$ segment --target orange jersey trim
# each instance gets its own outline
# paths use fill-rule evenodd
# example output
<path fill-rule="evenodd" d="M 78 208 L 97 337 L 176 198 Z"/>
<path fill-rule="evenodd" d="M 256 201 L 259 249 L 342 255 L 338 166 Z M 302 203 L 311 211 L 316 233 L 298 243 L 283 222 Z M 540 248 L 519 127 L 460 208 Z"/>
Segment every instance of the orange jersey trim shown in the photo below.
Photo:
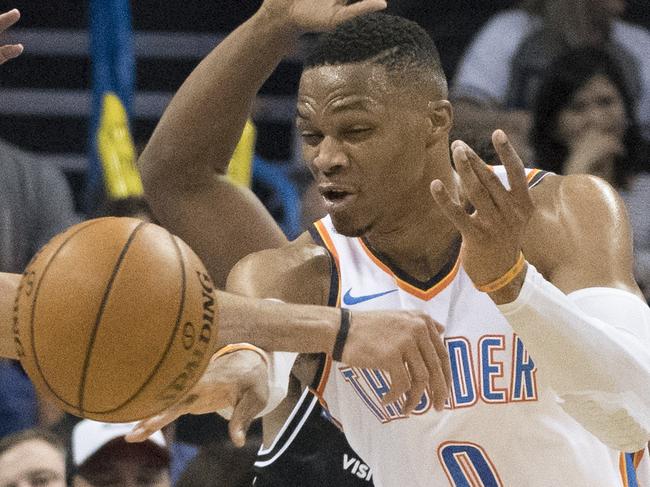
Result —
<path fill-rule="evenodd" d="M 629 485 L 628 481 L 626 465 L 625 455 L 622 451 L 619 455 L 619 468 L 624 487 L 626 487 Z"/>
<path fill-rule="evenodd" d="M 639 468 L 638 467 L 646 451 L 647 450 L 643 449 L 635 453 L 633 460 L 633 463 L 635 470 Z"/>
<path fill-rule="evenodd" d="M 534 168 L 529 171 L 526 175 L 526 180 L 530 185 L 530 183 L 539 173 L 543 172 L 543 170 L 536 168 Z M 488 169 L 493 172 L 495 171 L 494 166 L 490 165 L 487 165 Z"/>
<path fill-rule="evenodd" d="M 399 288 L 422 300 L 428 301 L 445 289 L 453 280 L 456 276 L 460 267 L 460 257 L 458 257 L 451 271 L 443 278 L 427 290 L 420 289 L 397 276 L 393 271 L 376 256 L 372 252 L 359 237 L 358 241 L 361 247 L 369 258 L 381 269 L 395 280 Z"/>
<path fill-rule="evenodd" d="M 321 376 L 321 378 L 315 391 L 316 394 L 320 397 L 322 397 L 331 371 L 333 361 L 331 355 L 327 354 L 326 357 L 325 362 Z"/>
<path fill-rule="evenodd" d="M 326 409 L 330 411 L 329 407 L 324 397 L 324 393 L 332 368 L 333 361 L 331 355 L 327 354 L 325 360 L 325 364 L 323 365 L 323 369 L 321 373 L 321 377 L 316 389 L 311 389 L 312 391 L 318 399 L 321 405 Z M 330 416 L 337 427 L 342 430 L 342 426 L 340 422 L 333 417 L 330 412 Z"/>
<path fill-rule="evenodd" d="M 526 180 L 529 184 L 533 178 L 543 170 L 539 169 L 532 169 L 526 176 Z"/>
<path fill-rule="evenodd" d="M 630 485 L 628 476 L 627 471 L 627 466 L 626 453 L 622 451 L 619 455 L 619 468 L 624 487 L 628 487 Z M 632 458 L 632 464 L 635 471 L 638 469 L 639 464 L 640 464 L 645 453 L 645 449 L 635 452 Z"/>

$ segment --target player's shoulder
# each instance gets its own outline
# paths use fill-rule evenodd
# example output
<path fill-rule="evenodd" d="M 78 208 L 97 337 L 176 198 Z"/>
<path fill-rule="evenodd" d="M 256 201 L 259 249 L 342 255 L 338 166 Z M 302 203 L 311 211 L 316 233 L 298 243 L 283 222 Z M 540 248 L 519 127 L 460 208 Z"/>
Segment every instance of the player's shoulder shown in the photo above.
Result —
<path fill-rule="evenodd" d="M 583 174 L 568 175 L 564 176 L 549 174 L 542 183 L 532 188 L 531 195 L 536 206 L 540 211 L 551 212 L 559 217 L 586 218 L 594 219 L 594 217 L 607 219 L 613 217 L 619 218 L 624 214 L 624 203 L 614 188 L 604 180 L 595 176 Z"/>
<path fill-rule="evenodd" d="M 599 252 L 598 246 L 607 243 L 614 246 L 629 237 L 629 224 L 624 203 L 616 191 L 605 181 L 592 175 L 549 175 L 538 185 L 530 190 L 535 209 L 529 225 L 523 251 L 538 270 L 552 272 L 558 263 L 566 259 L 577 251 L 577 247 L 592 248 L 594 252 Z"/>
<path fill-rule="evenodd" d="M 309 234 L 305 233 L 295 240 L 279 248 L 263 250 L 246 256 L 234 266 L 228 278 L 227 289 L 232 292 L 260 297 L 276 297 L 287 301 L 320 304 L 328 287 L 331 271 L 331 263 L 329 255 L 326 249 L 316 245 Z"/>

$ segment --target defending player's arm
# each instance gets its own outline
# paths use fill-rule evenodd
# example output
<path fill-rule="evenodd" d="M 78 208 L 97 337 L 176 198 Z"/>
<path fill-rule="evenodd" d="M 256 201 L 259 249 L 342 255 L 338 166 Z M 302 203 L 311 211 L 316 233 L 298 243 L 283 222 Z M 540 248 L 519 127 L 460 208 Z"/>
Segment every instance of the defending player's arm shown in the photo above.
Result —
<path fill-rule="evenodd" d="M 607 184 L 589 176 L 555 177 L 542 185 L 533 194 L 529 192 L 521 162 L 503 134 L 497 131 L 493 139 L 501 160 L 507 169 L 511 190 L 507 191 L 473 152 L 461 142 L 453 146 L 455 163 L 466 195 L 476 211 L 469 215 L 438 182 L 432 185 L 434 197 L 443 211 L 463 235 L 463 260 L 465 268 L 477 287 L 485 289 L 521 338 L 537 364 L 540 375 L 558 394 L 562 407 L 586 428 L 611 447 L 627 451 L 641 450 L 650 437 L 650 311 L 641 296 L 632 274 L 631 230 L 621 200 Z M 521 271 L 499 283 L 499 277 L 507 274 L 522 250 L 528 260 L 539 266 L 540 272 L 525 261 Z"/>
<path fill-rule="evenodd" d="M 350 366 L 385 369 L 391 376 L 391 390 L 385 401 L 390 402 L 406 394 L 405 412 L 410 412 L 417 404 L 425 389 L 430 390 L 436 409 L 442 409 L 448 393 L 451 374 L 447 356 L 435 322 L 425 313 L 377 311 L 352 313 L 350 327 L 340 360 Z M 299 241 L 285 250 L 263 252 L 249 256 L 234 268 L 228 281 L 228 289 L 233 292 L 266 298 L 276 298 L 289 302 L 327 304 L 332 265 L 326 252 L 320 247 Z M 341 322 L 341 310 L 334 308 L 324 308 L 311 306 L 277 305 L 274 310 L 287 316 L 291 326 L 285 326 L 270 333 L 266 332 L 257 324 L 250 328 L 251 340 L 268 350 L 289 350 L 304 353 L 332 353 Z M 321 319 L 330 323 L 334 319 L 334 325 L 315 325 Z M 312 378 L 308 374 L 300 380 L 310 383 Z"/>
<path fill-rule="evenodd" d="M 438 409 L 443 407 L 450 384 L 449 362 L 435 323 L 427 314 L 404 311 L 353 312 L 349 334 L 343 349 L 342 361 L 351 366 L 385 369 L 392 376 L 391 397 L 407 394 L 406 411 L 413 410 L 426 387 L 430 390 Z M 280 357 L 281 363 L 276 362 L 278 357 L 258 349 L 257 352 L 241 351 L 218 358 L 210 364 L 198 385 L 182 401 L 160 415 L 140 423 L 138 430 L 128 437 L 130 441 L 141 441 L 182 414 L 212 411 L 233 408 L 230 426 L 231 437 L 236 444 L 243 444 L 246 430 L 252 419 L 264 410 L 270 413 L 283 397 L 276 391 L 286 390 L 293 360 Z M 304 304 L 288 304 L 219 292 L 218 297 L 221 344 L 238 340 L 254 343 L 267 350 L 281 350 L 304 354 L 332 352 L 341 322 L 341 309 Z M 329 275 L 321 266 L 330 267 L 323 250 L 313 245 L 304 245 L 299 241 L 289 249 L 271 250 L 251 255 L 235 268 L 229 280 L 229 290 L 261 297 L 271 297 L 308 303 L 323 303 L 327 300 Z M 309 370 L 301 374 L 301 380 L 310 382 Z M 241 361 L 237 367 L 223 366 L 229 361 Z"/>

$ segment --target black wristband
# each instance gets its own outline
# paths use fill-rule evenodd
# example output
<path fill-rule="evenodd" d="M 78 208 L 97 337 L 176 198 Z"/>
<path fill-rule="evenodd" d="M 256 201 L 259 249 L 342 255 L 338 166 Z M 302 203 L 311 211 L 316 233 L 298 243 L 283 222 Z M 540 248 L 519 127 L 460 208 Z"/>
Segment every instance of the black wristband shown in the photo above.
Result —
<path fill-rule="evenodd" d="M 333 349 L 332 356 L 333 360 L 341 362 L 344 347 L 347 340 L 349 330 L 350 326 L 350 320 L 351 314 L 350 310 L 345 308 L 341 308 L 341 314 L 340 325 L 335 341 Z"/>

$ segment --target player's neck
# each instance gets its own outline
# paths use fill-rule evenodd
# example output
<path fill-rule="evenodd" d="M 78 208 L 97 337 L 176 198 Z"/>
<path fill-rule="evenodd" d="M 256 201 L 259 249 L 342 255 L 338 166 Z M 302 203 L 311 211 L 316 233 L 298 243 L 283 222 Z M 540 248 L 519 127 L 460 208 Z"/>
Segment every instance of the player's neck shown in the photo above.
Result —
<path fill-rule="evenodd" d="M 459 239 L 460 235 L 450 222 L 429 203 L 429 211 L 417 211 L 409 213 L 398 223 L 388 230 L 377 229 L 366 235 L 367 242 L 377 251 L 388 258 L 402 270 L 418 280 L 427 281 L 438 273 L 447 263 L 450 257 L 451 250 L 455 247 Z"/>

